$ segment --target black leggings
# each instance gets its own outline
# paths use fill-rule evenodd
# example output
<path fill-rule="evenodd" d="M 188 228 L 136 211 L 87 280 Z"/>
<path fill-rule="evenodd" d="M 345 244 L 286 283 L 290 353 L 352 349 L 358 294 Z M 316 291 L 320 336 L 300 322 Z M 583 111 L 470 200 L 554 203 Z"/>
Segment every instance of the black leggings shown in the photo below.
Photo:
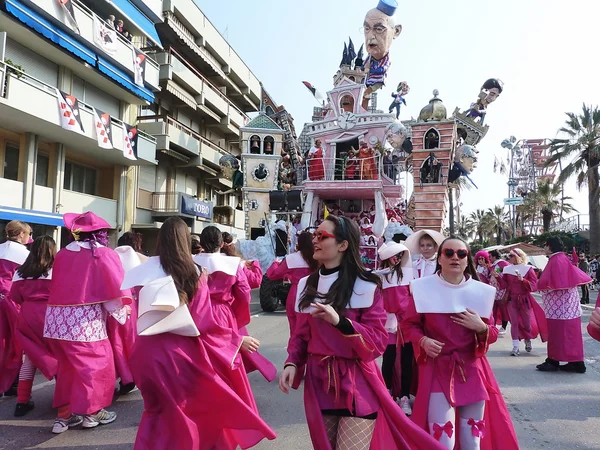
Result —
<path fill-rule="evenodd" d="M 394 366 L 396 355 L 396 348 L 397 348 L 395 344 L 389 344 L 386 348 L 383 355 L 382 366 L 382 375 L 384 379 L 387 388 L 392 390 L 393 382 L 394 370 Z"/>
<path fill-rule="evenodd" d="M 401 358 L 400 362 L 401 366 L 401 373 L 400 386 L 401 388 L 400 397 L 409 396 L 413 379 L 413 369 L 414 353 L 412 343 L 406 343 L 401 350 Z M 394 366 L 396 355 L 396 345 L 392 344 L 387 346 L 383 355 L 382 368 L 382 374 L 387 388 L 392 390 L 394 371 Z"/>

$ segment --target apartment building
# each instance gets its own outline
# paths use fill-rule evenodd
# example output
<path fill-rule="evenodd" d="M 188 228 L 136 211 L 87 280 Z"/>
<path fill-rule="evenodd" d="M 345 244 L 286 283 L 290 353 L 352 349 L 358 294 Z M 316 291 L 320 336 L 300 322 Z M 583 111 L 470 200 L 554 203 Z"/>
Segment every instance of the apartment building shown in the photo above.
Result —
<path fill-rule="evenodd" d="M 245 225 L 241 191 L 234 191 L 230 180 L 224 179 L 219 166 L 219 159 L 226 154 L 240 157 L 240 130 L 249 120 L 247 113 L 259 111 L 261 100 L 261 86 L 257 78 L 192 0 L 164 0 L 163 5 L 163 21 L 156 26 L 164 48 L 156 51 L 153 56 L 159 64 L 159 82 L 162 90 L 153 104 L 140 107 L 139 128 L 156 137 L 157 165 L 140 166 L 137 175 L 137 193 L 132 227 L 144 235 L 144 240 L 151 243 L 165 217 L 175 215 L 182 217 L 195 233 L 200 232 L 207 224 L 215 224 L 222 230 L 243 238 Z"/>
<path fill-rule="evenodd" d="M 161 49 L 162 45 L 154 24 L 162 20 L 162 3 L 151 0 L 67 0 L 0 0 L 0 234 L 8 220 L 19 219 L 32 224 L 35 234 L 48 233 L 63 241 L 68 230 L 61 229 L 63 213 L 91 210 L 111 223 L 113 244 L 119 233 L 128 229 L 133 217 L 132 206 L 126 201 L 138 191 L 134 183 L 138 167 L 156 168 L 156 139 L 134 127 L 140 107 L 152 105 L 160 88 L 160 65 L 143 48 Z M 115 31 L 107 21 L 112 16 L 121 21 L 126 32 Z"/>

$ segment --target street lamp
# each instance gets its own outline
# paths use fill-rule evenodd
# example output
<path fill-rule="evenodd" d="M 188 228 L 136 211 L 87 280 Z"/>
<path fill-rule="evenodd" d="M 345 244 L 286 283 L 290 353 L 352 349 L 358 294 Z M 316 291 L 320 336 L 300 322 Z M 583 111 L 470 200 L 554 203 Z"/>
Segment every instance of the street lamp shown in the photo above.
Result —
<path fill-rule="evenodd" d="M 515 136 L 511 136 L 507 139 L 505 139 L 501 142 L 501 146 L 510 152 L 509 174 L 509 178 L 507 183 L 508 187 L 508 198 L 512 199 L 517 197 L 516 192 L 516 187 L 520 184 L 516 177 L 514 163 L 514 159 L 515 153 L 519 158 L 523 153 L 521 147 L 521 140 L 517 140 Z M 510 203 L 510 209 L 509 207 L 512 232 L 513 238 L 516 237 L 516 222 L 515 203 Z"/>

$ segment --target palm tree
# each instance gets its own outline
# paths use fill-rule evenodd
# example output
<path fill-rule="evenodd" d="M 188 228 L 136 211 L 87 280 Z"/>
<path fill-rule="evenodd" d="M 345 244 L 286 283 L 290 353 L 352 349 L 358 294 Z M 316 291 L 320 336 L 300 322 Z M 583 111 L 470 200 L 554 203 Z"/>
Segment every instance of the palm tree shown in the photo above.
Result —
<path fill-rule="evenodd" d="M 508 212 L 505 211 L 505 207 L 502 205 L 497 205 L 492 208 L 488 208 L 487 214 L 489 218 L 493 225 L 493 228 L 496 234 L 496 244 L 499 245 L 501 244 L 503 235 L 510 230 L 510 225 L 508 225 L 509 221 L 510 221 Z"/>
<path fill-rule="evenodd" d="M 559 129 L 559 133 L 566 135 L 566 138 L 552 139 L 550 148 L 551 156 L 545 164 L 549 165 L 554 162 L 570 158 L 571 162 L 565 166 L 557 179 L 557 183 L 561 184 L 576 175 L 577 186 L 581 189 L 582 185 L 587 184 L 590 228 L 590 252 L 594 254 L 600 253 L 600 174 L 598 168 L 600 161 L 600 110 L 596 107 L 583 105 L 581 115 L 573 113 L 566 113 L 568 118 L 564 126 Z"/>
<path fill-rule="evenodd" d="M 547 181 L 538 184 L 537 188 L 534 195 L 536 205 L 537 205 L 542 216 L 543 224 L 543 231 L 548 232 L 554 216 L 560 216 L 574 212 L 578 212 L 577 209 L 568 201 L 573 200 L 572 197 L 562 195 L 562 187 L 558 184 L 553 184 Z"/>
<path fill-rule="evenodd" d="M 477 209 L 476 211 L 471 212 L 469 217 L 473 224 L 475 229 L 475 233 L 477 236 L 480 244 L 483 244 L 484 240 L 488 235 L 490 231 L 491 225 L 489 217 L 485 211 L 481 209 Z"/>
<path fill-rule="evenodd" d="M 467 241 L 471 240 L 472 236 L 475 232 L 475 228 L 474 224 L 470 218 L 462 216 L 457 224 L 456 235 Z"/>

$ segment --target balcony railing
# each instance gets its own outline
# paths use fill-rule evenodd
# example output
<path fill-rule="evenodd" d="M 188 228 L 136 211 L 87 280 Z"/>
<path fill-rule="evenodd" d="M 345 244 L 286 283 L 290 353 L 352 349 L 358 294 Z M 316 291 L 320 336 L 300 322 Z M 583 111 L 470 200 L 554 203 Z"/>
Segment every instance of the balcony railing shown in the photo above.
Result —
<path fill-rule="evenodd" d="M 361 181 L 380 180 L 382 177 L 382 158 L 378 155 L 373 157 L 365 158 L 350 159 L 344 158 L 317 158 L 309 159 L 303 164 L 301 172 L 298 176 L 299 181 Z"/>
<path fill-rule="evenodd" d="M 152 192 L 152 210 L 156 212 L 167 213 L 180 213 L 180 192 Z"/>
<path fill-rule="evenodd" d="M 563 220 L 553 224 L 551 224 L 550 229 L 552 231 L 577 232 L 587 230 L 589 230 L 589 214 L 579 214 L 567 218 Z"/>

